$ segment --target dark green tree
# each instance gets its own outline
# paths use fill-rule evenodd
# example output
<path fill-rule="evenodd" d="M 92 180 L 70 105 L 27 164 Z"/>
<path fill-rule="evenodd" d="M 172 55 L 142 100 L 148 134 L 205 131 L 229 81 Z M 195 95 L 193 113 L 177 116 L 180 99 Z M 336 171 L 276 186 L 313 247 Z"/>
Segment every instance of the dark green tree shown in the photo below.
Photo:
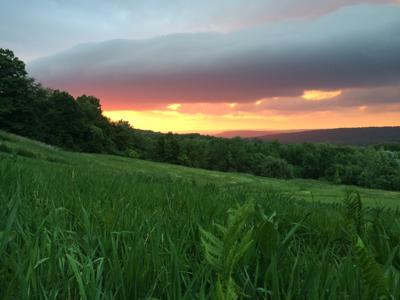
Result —
<path fill-rule="evenodd" d="M 41 96 L 40 86 L 35 84 L 33 79 L 29 78 L 25 69 L 25 64 L 15 56 L 11 50 L 0 48 L 0 128 L 6 130 L 31 137 L 34 137 L 34 133 L 38 129 L 39 119 L 36 111 L 37 107 L 35 99 Z"/>

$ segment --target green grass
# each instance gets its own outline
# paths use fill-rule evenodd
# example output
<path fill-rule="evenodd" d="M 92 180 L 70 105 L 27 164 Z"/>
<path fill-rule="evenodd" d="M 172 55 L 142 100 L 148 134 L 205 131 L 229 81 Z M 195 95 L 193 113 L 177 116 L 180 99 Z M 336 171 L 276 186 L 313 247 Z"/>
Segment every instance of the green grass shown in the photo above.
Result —
<path fill-rule="evenodd" d="M 156 163 L 113 156 L 64 152 L 56 148 L 16 136 L 0 132 L 0 281 L 0 299 L 231 299 L 237 298 L 260 299 L 354 299 L 400 298 L 400 236 L 399 207 L 400 193 L 341 186 L 310 180 L 278 180 L 239 174 L 215 172 Z M 349 189 L 355 192 L 350 200 L 343 204 Z M 363 206 L 355 200 L 357 193 L 361 195 Z"/>

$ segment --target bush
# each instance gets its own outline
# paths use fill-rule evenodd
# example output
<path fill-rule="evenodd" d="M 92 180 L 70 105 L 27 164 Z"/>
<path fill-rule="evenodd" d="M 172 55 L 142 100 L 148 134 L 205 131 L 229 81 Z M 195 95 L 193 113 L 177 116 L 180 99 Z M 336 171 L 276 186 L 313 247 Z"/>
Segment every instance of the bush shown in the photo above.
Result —
<path fill-rule="evenodd" d="M 271 156 L 266 156 L 264 160 L 261 162 L 260 167 L 260 173 L 259 175 L 268 177 L 283 178 L 287 179 L 292 178 L 293 178 L 294 170 L 293 166 L 289 164 L 286 160 L 279 158 L 278 158 Z"/>
<path fill-rule="evenodd" d="M 136 150 L 132 149 L 129 149 L 125 151 L 125 156 L 130 157 L 128 158 L 132 158 L 136 159 L 141 157 L 140 156 L 138 152 Z"/>

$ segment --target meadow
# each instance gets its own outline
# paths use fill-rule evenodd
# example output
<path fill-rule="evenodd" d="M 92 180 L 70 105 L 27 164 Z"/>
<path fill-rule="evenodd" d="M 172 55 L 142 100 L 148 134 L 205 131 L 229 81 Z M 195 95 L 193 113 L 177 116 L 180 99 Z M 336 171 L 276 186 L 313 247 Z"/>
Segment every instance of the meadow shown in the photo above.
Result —
<path fill-rule="evenodd" d="M 400 193 L 332 184 L 314 180 L 280 180 L 242 174 L 215 172 L 108 155 L 73 153 L 13 135 L 0 132 L 0 279 L 0 299 L 400 299 Z"/>

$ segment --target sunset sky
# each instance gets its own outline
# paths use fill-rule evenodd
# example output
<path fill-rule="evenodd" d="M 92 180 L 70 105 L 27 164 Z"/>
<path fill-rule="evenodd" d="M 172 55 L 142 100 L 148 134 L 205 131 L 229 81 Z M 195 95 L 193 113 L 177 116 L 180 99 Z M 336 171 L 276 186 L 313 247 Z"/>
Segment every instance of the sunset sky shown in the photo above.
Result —
<path fill-rule="evenodd" d="M 66 90 L 74 95 L 88 94 L 100 97 L 105 115 L 115 120 L 127 119 L 135 128 L 180 132 L 217 132 L 227 130 L 295 129 L 400 125 L 400 0 L 385 1 L 331 0 L 211 0 L 195 1 L 173 0 L 117 0 L 57 1 L 53 0 L 13 1 L 0 0 L 0 47 L 9 48 L 26 63 L 29 73 L 45 86 Z"/>

